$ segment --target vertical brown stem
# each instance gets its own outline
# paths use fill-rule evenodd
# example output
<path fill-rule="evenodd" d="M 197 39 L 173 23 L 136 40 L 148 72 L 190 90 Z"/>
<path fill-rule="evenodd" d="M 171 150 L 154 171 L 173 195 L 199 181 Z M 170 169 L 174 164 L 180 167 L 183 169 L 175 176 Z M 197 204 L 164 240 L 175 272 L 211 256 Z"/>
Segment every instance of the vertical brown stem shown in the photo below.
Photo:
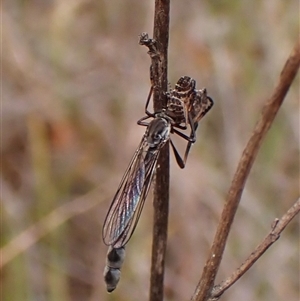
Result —
<path fill-rule="evenodd" d="M 167 241 L 168 212 L 169 192 L 169 148 L 168 143 L 162 149 L 159 159 L 156 172 L 156 178 L 154 192 L 154 218 L 153 237 L 152 254 L 151 275 L 149 301 L 158 301 L 163 300 L 163 292 L 164 270 L 165 256 Z M 157 42 L 157 48 L 159 56 L 158 59 L 153 59 L 152 62 L 151 72 L 154 89 L 153 99 L 154 103 L 154 110 L 157 111 L 161 110 L 166 101 L 164 93 L 167 89 L 168 84 L 167 75 L 167 56 L 169 33 L 169 0 L 156 0 L 155 3 L 154 30 L 154 38 Z"/>

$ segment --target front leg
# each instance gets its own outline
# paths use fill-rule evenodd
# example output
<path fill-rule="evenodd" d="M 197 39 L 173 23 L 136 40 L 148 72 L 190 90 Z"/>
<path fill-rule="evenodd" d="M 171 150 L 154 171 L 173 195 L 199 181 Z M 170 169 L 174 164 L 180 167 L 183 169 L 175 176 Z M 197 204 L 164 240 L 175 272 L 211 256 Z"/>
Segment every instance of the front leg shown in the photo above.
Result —
<path fill-rule="evenodd" d="M 147 100 L 145 106 L 145 114 L 149 117 L 154 117 L 155 114 L 148 111 L 148 107 L 153 91 L 153 86 L 151 86 L 148 97 L 147 96 Z"/>
<path fill-rule="evenodd" d="M 195 136 L 192 135 L 192 134 L 189 136 L 188 136 L 174 128 L 172 129 L 172 133 L 175 133 L 181 137 L 186 140 L 190 143 L 194 143 L 196 140 Z"/>
<path fill-rule="evenodd" d="M 149 122 L 145 122 L 143 121 L 149 118 L 154 117 L 152 116 L 145 116 L 143 117 L 137 121 L 137 124 L 143 126 L 148 126 L 149 124 Z"/>
<path fill-rule="evenodd" d="M 198 122 L 193 122 L 191 114 L 189 112 L 189 121 L 191 129 L 191 133 L 190 135 L 191 141 L 188 142 L 185 153 L 184 158 L 184 162 L 186 162 L 190 149 L 192 145 L 192 144 L 196 142 L 196 131 L 198 127 Z"/>
<path fill-rule="evenodd" d="M 177 130 L 173 128 L 173 132 L 177 134 L 181 137 L 188 141 L 184 156 L 184 158 L 183 160 L 176 148 L 171 139 L 170 141 L 177 163 L 180 168 L 184 168 L 186 163 L 189 152 L 192 145 L 196 140 L 196 136 L 195 133 L 198 126 L 198 123 L 193 123 L 191 114 L 189 112 L 188 116 L 189 118 L 189 123 L 191 127 L 191 132 L 190 136 L 188 136 Z"/>

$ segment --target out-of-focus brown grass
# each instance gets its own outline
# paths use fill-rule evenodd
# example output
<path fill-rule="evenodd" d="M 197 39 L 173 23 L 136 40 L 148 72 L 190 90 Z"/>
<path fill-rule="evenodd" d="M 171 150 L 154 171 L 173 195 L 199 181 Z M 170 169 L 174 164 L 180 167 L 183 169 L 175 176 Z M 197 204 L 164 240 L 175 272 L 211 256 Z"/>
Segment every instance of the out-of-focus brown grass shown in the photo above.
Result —
<path fill-rule="evenodd" d="M 83 200 L 92 204 L 96 196 L 99 202 L 84 213 L 53 224 L 42 238 L 8 262 L 2 273 L 2 298 L 6 300 L 146 300 L 148 295 L 152 220 L 151 192 L 138 227 L 127 248 L 127 255 L 118 289 L 111 295 L 107 295 L 102 277 L 106 252 L 101 239 L 101 228 L 107 209 L 130 159 L 142 136 L 144 129 L 136 125 L 136 120 L 143 116 L 144 105 L 149 89 L 149 59 L 145 48 L 138 46 L 138 36 L 142 31 L 152 32 L 154 3 L 147 1 L 88 1 L 20 1 L 14 0 L 3 3 L 2 19 L 2 125 L 1 154 L 2 246 L 7 246 L 14 238 L 34 224 L 45 219 L 62 205 L 83 196 Z M 270 95 L 281 69 L 299 34 L 298 1 L 233 1 L 229 2 L 173 0 L 171 4 L 169 63 L 169 79 L 172 85 L 184 74 L 196 79 L 198 88 L 206 87 L 216 104 L 198 128 L 198 139 L 192 150 L 185 170 L 180 170 L 172 157 L 169 235 L 166 272 L 166 300 L 188 300 L 199 278 L 218 220 L 225 196 L 242 150 L 257 120 L 264 101 Z M 247 183 L 228 243 L 218 279 L 221 280 L 240 264 L 267 233 L 274 218 L 280 216 L 289 208 L 299 195 L 299 80 L 298 76 L 261 150 Z M 280 239 L 256 264 L 247 274 L 224 295 L 223 300 L 296 300 L 299 293 L 299 227 L 296 219 L 286 229 Z M 177 146 L 184 148 L 184 143 L 176 138 Z M 95 188 L 100 190 L 100 194 L 90 193 Z"/>

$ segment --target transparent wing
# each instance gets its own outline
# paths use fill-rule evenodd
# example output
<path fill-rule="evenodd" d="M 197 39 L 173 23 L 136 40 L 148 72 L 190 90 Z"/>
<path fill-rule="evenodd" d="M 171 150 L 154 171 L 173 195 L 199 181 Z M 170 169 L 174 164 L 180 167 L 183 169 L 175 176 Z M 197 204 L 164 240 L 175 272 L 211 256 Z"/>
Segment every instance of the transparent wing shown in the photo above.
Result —
<path fill-rule="evenodd" d="M 123 177 L 106 216 L 102 230 L 103 240 L 105 244 L 118 248 L 124 246 L 128 241 L 133 233 L 139 219 L 146 198 L 150 187 L 159 154 L 159 149 L 149 149 L 146 139 L 143 138 L 132 159 Z"/>

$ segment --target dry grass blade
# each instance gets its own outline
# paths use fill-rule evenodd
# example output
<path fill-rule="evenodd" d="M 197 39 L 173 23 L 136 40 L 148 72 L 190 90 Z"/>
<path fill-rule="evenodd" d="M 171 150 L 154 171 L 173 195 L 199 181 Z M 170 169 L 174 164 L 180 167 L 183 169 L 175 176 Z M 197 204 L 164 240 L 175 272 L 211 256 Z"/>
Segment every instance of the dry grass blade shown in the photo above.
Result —
<path fill-rule="evenodd" d="M 58 207 L 46 216 L 36 223 L 32 225 L 18 235 L 3 247 L 1 249 L 1 255 L 0 270 L 4 267 L 10 262 L 17 256 L 24 252 L 33 245 L 37 243 L 40 239 L 53 231 L 68 220 L 75 216 L 83 213 L 93 208 L 99 204 L 99 195 L 101 195 L 101 191 L 99 189 L 95 189 L 94 191 Z"/>

